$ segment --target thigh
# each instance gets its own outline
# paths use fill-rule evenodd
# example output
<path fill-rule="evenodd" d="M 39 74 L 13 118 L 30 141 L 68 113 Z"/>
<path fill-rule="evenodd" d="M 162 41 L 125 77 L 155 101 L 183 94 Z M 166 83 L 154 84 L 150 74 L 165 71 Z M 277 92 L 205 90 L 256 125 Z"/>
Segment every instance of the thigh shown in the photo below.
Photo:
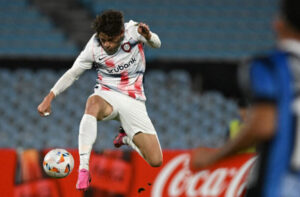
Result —
<path fill-rule="evenodd" d="M 162 153 L 160 144 L 158 138 L 156 134 L 149 134 L 140 132 L 136 134 L 135 134 L 133 138 L 133 140 L 134 144 L 138 147 L 145 156 L 147 159 L 154 160 L 161 160 L 162 158 Z"/>
<path fill-rule="evenodd" d="M 85 113 L 88 114 L 95 116 L 99 120 L 101 120 L 110 115 L 113 111 L 113 109 L 111 105 L 101 97 L 97 95 L 93 95 L 89 97 L 86 104 Z"/>
<path fill-rule="evenodd" d="M 151 134 L 156 135 L 156 131 L 148 115 L 145 104 L 144 103 L 140 101 L 136 101 L 130 98 L 131 100 L 132 101 L 128 101 L 126 106 L 121 106 L 119 110 L 119 117 L 123 128 L 130 139 L 133 140 L 133 136 L 139 132 L 141 132 L 147 134 Z"/>

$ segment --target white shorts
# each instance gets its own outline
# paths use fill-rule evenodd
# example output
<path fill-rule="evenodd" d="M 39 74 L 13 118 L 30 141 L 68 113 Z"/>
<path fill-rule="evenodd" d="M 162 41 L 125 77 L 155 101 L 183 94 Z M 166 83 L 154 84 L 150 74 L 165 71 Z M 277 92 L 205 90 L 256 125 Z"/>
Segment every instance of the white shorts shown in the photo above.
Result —
<path fill-rule="evenodd" d="M 108 102 L 113 108 L 113 112 L 109 116 L 105 117 L 102 121 L 109 120 L 119 120 L 128 137 L 132 140 L 134 135 L 139 132 L 143 132 L 144 133 L 157 135 L 156 131 L 148 115 L 144 101 L 140 101 L 118 92 L 110 90 L 111 91 L 105 90 L 101 90 L 100 85 L 97 85 L 94 90 L 94 92 L 91 96 L 95 95 L 99 96 Z"/>

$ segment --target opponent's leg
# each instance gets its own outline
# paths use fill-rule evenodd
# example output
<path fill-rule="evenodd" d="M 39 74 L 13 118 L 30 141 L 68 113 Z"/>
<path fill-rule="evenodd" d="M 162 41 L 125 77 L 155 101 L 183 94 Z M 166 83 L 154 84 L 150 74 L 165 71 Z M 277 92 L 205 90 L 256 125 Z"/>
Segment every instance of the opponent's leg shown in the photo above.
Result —
<path fill-rule="evenodd" d="M 78 142 L 79 148 L 80 162 L 78 180 L 76 185 L 76 189 L 85 190 L 88 188 L 90 180 L 89 169 L 89 161 L 92 148 L 97 136 L 97 120 L 101 120 L 105 117 L 111 114 L 113 110 L 110 104 L 109 104 L 99 96 L 95 95 L 88 98 L 86 105 L 85 114 L 84 114 L 80 123 L 79 132 Z"/>

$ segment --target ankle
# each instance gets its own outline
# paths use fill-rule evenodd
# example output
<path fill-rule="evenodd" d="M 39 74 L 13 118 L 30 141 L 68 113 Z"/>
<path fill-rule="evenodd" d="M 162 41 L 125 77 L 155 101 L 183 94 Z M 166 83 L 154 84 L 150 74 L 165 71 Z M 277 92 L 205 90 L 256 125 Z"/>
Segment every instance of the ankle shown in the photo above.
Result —
<path fill-rule="evenodd" d="M 80 164 L 79 168 L 79 172 L 81 170 L 85 170 L 89 171 L 89 166 L 85 164 Z"/>

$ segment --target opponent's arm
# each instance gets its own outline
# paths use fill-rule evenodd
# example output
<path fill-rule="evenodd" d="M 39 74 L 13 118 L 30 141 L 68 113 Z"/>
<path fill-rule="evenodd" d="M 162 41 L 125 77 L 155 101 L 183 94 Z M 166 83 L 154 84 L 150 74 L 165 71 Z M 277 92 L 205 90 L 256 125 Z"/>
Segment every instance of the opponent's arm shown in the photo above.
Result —
<path fill-rule="evenodd" d="M 143 23 L 139 23 L 138 25 L 138 29 L 137 30 L 140 35 L 143 35 L 141 36 L 141 40 L 144 44 L 145 43 L 154 48 L 160 48 L 161 44 L 161 42 L 157 34 L 151 32 L 149 26 Z"/>
<path fill-rule="evenodd" d="M 41 104 L 39 105 L 37 109 L 40 115 L 42 116 L 46 116 L 50 115 L 51 111 L 51 103 L 54 98 L 73 84 L 75 80 L 77 80 L 79 77 L 86 69 L 82 68 L 78 66 L 73 66 L 73 67 L 66 71 L 63 75 L 56 83 L 49 93 L 43 100 Z"/>
<path fill-rule="evenodd" d="M 203 168 L 213 164 L 219 161 L 224 158 L 232 155 L 243 149 L 256 145 L 268 140 L 274 136 L 275 132 L 275 128 L 277 115 L 276 108 L 274 104 L 266 103 L 260 103 L 252 107 L 249 117 L 246 122 L 243 128 L 239 133 L 237 137 L 227 142 L 223 147 L 216 151 L 212 153 L 207 152 L 201 149 L 195 149 L 192 154 L 191 159 L 191 169 L 195 170 Z"/>

